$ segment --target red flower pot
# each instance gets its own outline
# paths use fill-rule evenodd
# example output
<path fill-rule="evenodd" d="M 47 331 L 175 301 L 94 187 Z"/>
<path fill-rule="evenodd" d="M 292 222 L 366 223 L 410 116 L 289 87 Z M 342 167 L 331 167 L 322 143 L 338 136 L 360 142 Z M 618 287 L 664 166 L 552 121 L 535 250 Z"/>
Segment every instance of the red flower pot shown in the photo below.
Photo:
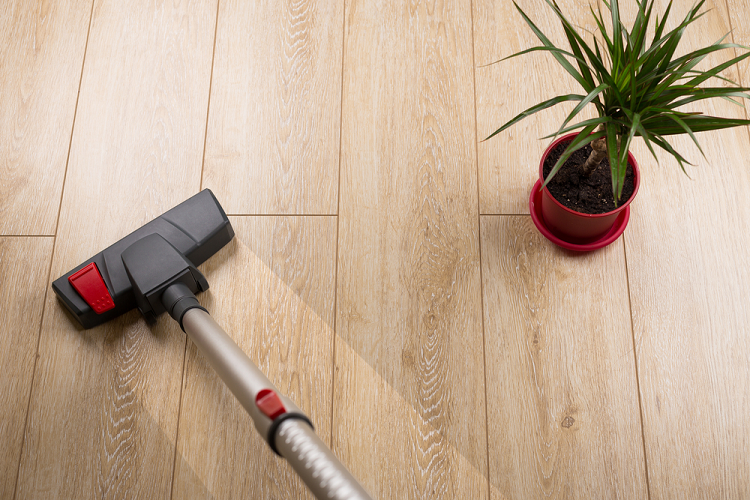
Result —
<path fill-rule="evenodd" d="M 637 193 L 640 182 L 640 172 L 636 161 L 632 154 L 628 153 L 628 161 L 634 172 L 634 192 L 628 200 L 613 211 L 601 214 L 591 214 L 581 213 L 564 206 L 554 198 L 546 187 L 542 191 L 540 197 L 532 193 L 530 204 L 532 215 L 540 215 L 537 210 L 541 209 L 541 222 L 552 235 L 571 245 L 560 245 L 575 250 L 592 250 L 610 243 L 617 238 L 611 238 L 614 227 L 617 223 L 618 235 L 622 233 L 628 220 L 629 206 Z M 570 141 L 578 134 L 572 133 L 555 140 L 545 151 L 541 159 L 539 168 L 540 182 L 532 189 L 536 191 L 544 180 L 543 169 L 545 160 L 552 150 L 561 142 Z M 541 205 L 535 209 L 535 201 Z M 546 232 L 540 227 L 543 234 Z M 551 238 L 555 243 L 561 244 Z M 586 248 L 576 248 L 581 246 Z"/>

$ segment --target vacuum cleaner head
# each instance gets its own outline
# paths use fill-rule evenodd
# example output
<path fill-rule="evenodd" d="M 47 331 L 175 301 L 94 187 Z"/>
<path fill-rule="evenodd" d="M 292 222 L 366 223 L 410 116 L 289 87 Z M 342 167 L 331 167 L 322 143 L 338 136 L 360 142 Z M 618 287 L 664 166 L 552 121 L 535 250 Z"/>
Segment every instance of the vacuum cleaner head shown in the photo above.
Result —
<path fill-rule="evenodd" d="M 106 322 L 136 307 L 150 320 L 165 311 L 160 298 L 166 287 L 177 282 L 182 282 L 195 293 L 206 290 L 209 284 L 196 268 L 234 238 L 234 232 L 224 211 L 210 190 L 206 189 L 131 233 L 53 282 L 52 287 L 60 300 L 84 328 L 90 328 Z"/>

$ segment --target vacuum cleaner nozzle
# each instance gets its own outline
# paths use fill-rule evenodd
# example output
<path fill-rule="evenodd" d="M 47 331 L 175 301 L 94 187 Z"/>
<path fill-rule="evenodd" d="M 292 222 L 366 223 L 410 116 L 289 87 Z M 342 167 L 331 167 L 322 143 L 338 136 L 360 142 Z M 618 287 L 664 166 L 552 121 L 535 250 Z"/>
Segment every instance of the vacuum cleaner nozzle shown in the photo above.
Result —
<path fill-rule="evenodd" d="M 234 232 L 224 211 L 210 190 L 206 189 L 131 233 L 53 282 L 52 287 L 60 300 L 84 328 L 90 328 L 106 322 L 136 307 L 151 321 L 164 310 L 160 297 L 168 286 L 177 282 L 182 283 L 195 293 L 206 290 L 209 284 L 196 267 L 202 263 L 228 243 L 234 236 Z"/>

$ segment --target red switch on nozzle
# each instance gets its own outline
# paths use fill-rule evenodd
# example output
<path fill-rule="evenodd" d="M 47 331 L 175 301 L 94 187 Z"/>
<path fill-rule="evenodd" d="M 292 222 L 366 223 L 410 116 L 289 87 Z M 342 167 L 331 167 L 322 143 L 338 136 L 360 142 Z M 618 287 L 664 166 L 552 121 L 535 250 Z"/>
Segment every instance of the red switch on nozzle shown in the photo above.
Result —
<path fill-rule="evenodd" d="M 68 280 L 73 287 L 84 300 L 98 315 L 109 310 L 113 309 L 115 305 L 99 272 L 96 264 L 92 262 L 68 278 Z"/>
<path fill-rule="evenodd" d="M 256 404 L 261 411 L 263 413 L 272 420 L 274 420 L 279 416 L 287 412 L 278 395 L 272 389 L 262 389 L 256 397 Z"/>

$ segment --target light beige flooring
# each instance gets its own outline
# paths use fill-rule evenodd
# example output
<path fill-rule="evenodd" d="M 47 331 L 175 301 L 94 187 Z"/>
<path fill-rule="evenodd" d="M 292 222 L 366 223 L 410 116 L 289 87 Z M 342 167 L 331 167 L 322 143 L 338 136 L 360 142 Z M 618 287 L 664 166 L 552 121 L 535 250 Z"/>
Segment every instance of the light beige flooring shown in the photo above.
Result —
<path fill-rule="evenodd" d="M 536 42 L 506 0 L 389 1 L 99 0 L 3 1 L 0 8 L 0 363 L 0 498 L 303 498 L 304 487 L 256 434 L 251 421 L 177 326 L 164 316 L 150 329 L 135 311 L 91 331 L 77 329 L 50 291 L 51 280 L 203 188 L 211 188 L 231 216 L 237 239 L 201 267 L 212 287 L 200 300 L 274 382 L 308 412 L 324 440 L 376 498 L 544 498 L 750 499 L 750 143 L 748 127 L 700 135 L 706 158 L 684 137 L 673 142 L 698 164 L 687 178 L 667 156 L 657 164 L 641 143 L 633 148 L 644 176 L 625 235 L 608 248 L 588 255 L 562 251 L 541 237 L 529 218 L 527 199 L 546 142 L 537 139 L 555 130 L 565 109 L 535 116 L 488 142 L 479 142 L 503 122 L 530 105 L 576 87 L 550 58 L 539 53 L 490 66 L 484 65 Z M 686 48 L 712 43 L 730 30 L 735 43 L 750 44 L 750 4 L 745 0 L 707 1 L 708 14 L 686 33 Z M 543 0 L 519 0 L 518 4 L 559 41 L 562 35 Z M 586 0 L 560 1 L 585 36 L 594 28 Z M 746 110 L 719 100 L 702 109 L 725 116 L 746 117 Z M 729 77 L 750 86 L 750 62 L 727 69 Z M 633 15 L 633 1 L 622 0 L 625 17 Z M 675 2 L 677 17 L 692 3 Z"/>

